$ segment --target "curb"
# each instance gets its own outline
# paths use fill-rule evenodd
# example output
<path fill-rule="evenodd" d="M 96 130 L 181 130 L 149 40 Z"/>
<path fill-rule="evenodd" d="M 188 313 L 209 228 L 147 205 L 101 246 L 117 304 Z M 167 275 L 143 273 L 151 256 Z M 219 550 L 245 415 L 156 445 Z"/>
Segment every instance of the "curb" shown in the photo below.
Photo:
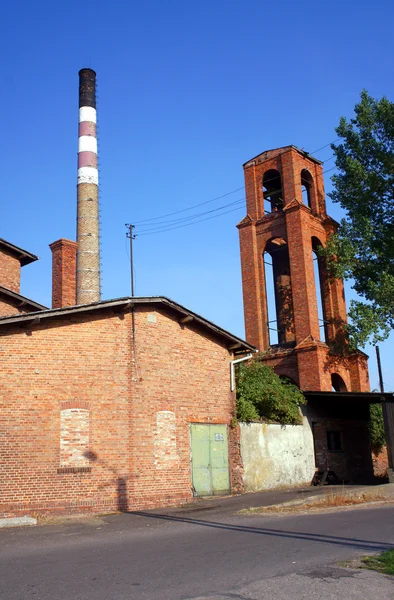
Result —
<path fill-rule="evenodd" d="M 37 525 L 37 519 L 32 517 L 26 516 L 21 517 L 7 518 L 0 518 L 0 528 L 16 527 L 33 526 Z"/>

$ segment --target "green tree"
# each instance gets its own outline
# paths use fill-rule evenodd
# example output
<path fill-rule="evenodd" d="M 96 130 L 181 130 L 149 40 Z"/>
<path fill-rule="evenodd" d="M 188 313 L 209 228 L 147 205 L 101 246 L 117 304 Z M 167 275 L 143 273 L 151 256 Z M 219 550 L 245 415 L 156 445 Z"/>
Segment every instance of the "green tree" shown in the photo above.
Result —
<path fill-rule="evenodd" d="M 298 387 L 287 380 L 279 378 L 270 367 L 263 364 L 258 357 L 250 362 L 238 364 L 236 376 L 237 386 L 237 418 L 242 421 L 254 421 L 263 419 L 267 421 L 276 422 L 283 424 L 297 424 L 301 422 L 299 406 L 306 403 L 304 396 Z"/>
<path fill-rule="evenodd" d="M 370 434 L 371 446 L 372 450 L 377 454 L 379 454 L 385 445 L 386 441 L 384 424 L 382 404 L 370 404 L 370 413 L 369 430 Z"/>
<path fill-rule="evenodd" d="M 337 233 L 328 242 L 325 254 L 331 274 L 353 280 L 353 287 L 362 300 L 351 300 L 349 314 L 351 321 L 347 329 L 353 346 L 364 346 L 368 339 L 375 343 L 386 338 L 394 325 L 394 104 L 386 98 L 375 100 L 363 90 L 360 102 L 355 106 L 353 119 L 341 118 L 336 132 L 341 142 L 332 145 L 338 171 L 332 178 L 334 189 L 329 196 L 346 211 L 346 216 L 341 222 Z"/>

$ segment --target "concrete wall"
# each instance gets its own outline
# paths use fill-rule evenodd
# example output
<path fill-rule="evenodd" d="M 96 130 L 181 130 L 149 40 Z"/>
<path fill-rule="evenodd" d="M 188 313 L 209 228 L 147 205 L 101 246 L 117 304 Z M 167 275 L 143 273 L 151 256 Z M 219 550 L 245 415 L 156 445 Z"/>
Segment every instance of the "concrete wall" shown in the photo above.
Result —
<path fill-rule="evenodd" d="M 241 453 L 243 462 L 245 491 L 254 491 L 278 488 L 284 486 L 300 485 L 311 481 L 315 471 L 315 464 L 312 431 L 306 418 L 304 416 L 303 425 L 289 425 L 283 426 L 278 424 L 244 423 L 240 424 Z"/>

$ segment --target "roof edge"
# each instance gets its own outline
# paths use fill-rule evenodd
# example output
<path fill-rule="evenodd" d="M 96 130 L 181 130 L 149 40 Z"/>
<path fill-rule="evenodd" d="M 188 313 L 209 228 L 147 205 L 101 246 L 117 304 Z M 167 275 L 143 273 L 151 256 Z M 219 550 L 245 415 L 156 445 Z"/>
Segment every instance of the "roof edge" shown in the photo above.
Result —
<path fill-rule="evenodd" d="M 135 305 L 141 305 L 158 304 L 172 309 L 179 313 L 184 317 L 191 317 L 190 321 L 194 320 L 215 333 L 219 336 L 223 337 L 232 342 L 234 346 L 240 346 L 234 349 L 234 352 L 257 352 L 257 348 L 235 335 L 220 327 L 196 313 L 172 300 L 164 296 L 134 297 L 126 297 L 82 305 L 52 309 L 47 309 L 21 315 L 0 317 L 0 327 L 15 324 L 26 322 L 30 320 L 37 322 L 37 319 L 55 318 L 67 315 L 82 314 L 102 309 L 113 308 L 129 304 L 131 309 Z"/>
<path fill-rule="evenodd" d="M 301 149 L 294 145 L 287 145 L 282 147 L 276 148 L 272 148 L 261 152 L 247 161 L 241 165 L 244 167 L 248 165 L 258 158 L 263 154 L 270 152 L 274 152 L 280 150 L 287 151 L 291 149 L 296 151 L 303 156 L 316 163 L 322 165 L 325 163 L 314 157 L 306 151 Z"/>
<path fill-rule="evenodd" d="M 39 257 L 7 241 L 0 237 L 0 247 L 6 248 L 9 252 L 13 254 L 19 259 L 22 267 L 33 262 L 40 259 Z"/>
<path fill-rule="evenodd" d="M 303 394 L 307 397 L 314 397 L 324 399 L 351 400 L 368 400 L 372 402 L 380 403 L 387 400 L 390 401 L 394 401 L 394 392 L 362 392 L 348 391 L 344 392 L 322 391 L 303 391 Z"/>
<path fill-rule="evenodd" d="M 2 286 L 0 286 L 0 293 L 16 300 L 24 304 L 27 304 L 41 311 L 49 309 L 45 306 L 40 304 L 20 294 Z M 1 319 L 5 317 L 0 317 Z"/>

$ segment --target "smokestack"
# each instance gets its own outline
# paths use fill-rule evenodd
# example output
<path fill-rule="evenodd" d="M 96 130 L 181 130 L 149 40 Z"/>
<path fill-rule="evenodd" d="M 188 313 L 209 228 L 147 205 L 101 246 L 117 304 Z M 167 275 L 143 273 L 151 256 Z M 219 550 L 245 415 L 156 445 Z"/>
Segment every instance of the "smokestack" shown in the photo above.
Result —
<path fill-rule="evenodd" d="M 91 69 L 81 69 L 79 73 L 79 129 L 78 152 L 77 217 L 77 241 L 78 245 L 77 258 L 77 304 L 85 304 L 100 301 L 100 259 L 99 236 L 98 173 L 96 125 L 96 73 Z"/>
<path fill-rule="evenodd" d="M 58 308 L 70 306 L 75 306 L 76 302 L 76 264 L 77 242 L 61 238 L 49 245 L 52 252 L 52 308 Z"/>

